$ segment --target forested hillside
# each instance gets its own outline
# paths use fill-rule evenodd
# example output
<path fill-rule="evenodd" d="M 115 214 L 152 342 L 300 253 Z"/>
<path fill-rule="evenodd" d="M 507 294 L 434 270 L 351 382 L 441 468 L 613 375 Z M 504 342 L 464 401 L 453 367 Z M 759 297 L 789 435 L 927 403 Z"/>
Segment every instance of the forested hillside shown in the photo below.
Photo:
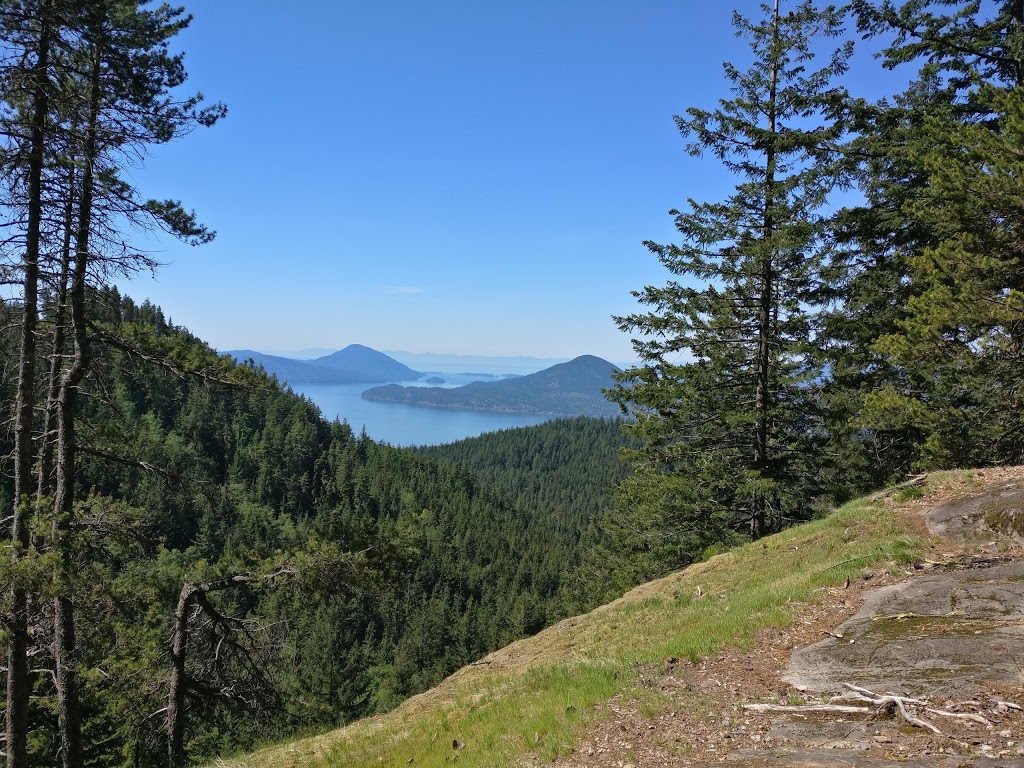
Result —
<path fill-rule="evenodd" d="M 554 613 L 582 612 L 602 602 L 618 585 L 615 567 L 607 561 L 610 542 L 607 517 L 612 506 L 614 490 L 630 473 L 619 452 L 630 444 L 622 431 L 623 420 L 578 417 L 571 419 L 558 419 L 536 426 L 504 430 L 446 445 L 419 448 L 416 453 L 462 466 L 502 492 L 507 499 L 538 520 L 534 546 L 542 547 L 550 561 L 563 563 L 563 572 L 573 576 L 563 580 Z"/>
<path fill-rule="evenodd" d="M 577 417 L 570 419 L 556 419 L 537 426 L 503 430 L 445 445 L 417 448 L 418 454 L 459 464 L 506 493 L 521 505 L 547 515 L 563 517 L 570 512 L 582 516 L 572 527 L 579 528 L 597 519 L 607 507 L 611 491 L 629 473 L 618 452 L 628 444 L 621 430 L 623 420 Z"/>
<path fill-rule="evenodd" d="M 160 308 L 121 297 L 116 281 L 160 265 L 132 236 L 158 231 L 196 246 L 215 237 L 177 198 L 151 199 L 135 186 L 138 164 L 151 148 L 220 122 L 225 106 L 182 91 L 188 72 L 169 44 L 190 22 L 182 9 L 130 0 L 0 0 L 0 226 L 0 367 L 3 531 L 0 634 L 6 646 L 3 747 L 9 767 L 107 765 L 175 767 L 265 738 L 379 711 L 487 651 L 591 602 L 607 590 L 685 565 L 733 542 L 757 538 L 828 512 L 834 502 L 923 470 L 1024 462 L 1024 167 L 1024 2 L 855 2 L 842 8 L 795 0 L 762 6 L 757 18 L 733 17 L 745 58 L 725 67 L 720 101 L 689 107 L 675 119 L 688 151 L 733 173 L 736 185 L 718 200 L 688 199 L 672 212 L 678 243 L 645 243 L 670 278 L 634 291 L 640 307 L 614 319 L 633 338 L 638 364 L 616 374 L 609 406 L 603 395 L 611 364 L 588 357 L 526 377 L 466 388 L 474 406 L 556 414 L 565 401 L 626 416 L 621 439 L 613 422 L 569 421 L 415 453 L 391 448 L 322 418 L 313 405 L 167 322 Z M 905 69 L 888 98 L 870 102 L 856 92 L 855 64 L 874 78 Z M 883 49 L 881 66 L 853 58 L 859 37 Z M 606 508 L 605 488 L 615 482 L 614 504 Z"/>
<path fill-rule="evenodd" d="M 171 361 L 188 361 L 195 373 L 186 376 L 113 345 L 96 347 L 92 385 L 103 397 L 85 401 L 78 417 L 89 429 L 82 446 L 82 510 L 93 526 L 75 557 L 82 607 L 83 665 L 104 673 L 86 678 L 82 691 L 91 752 L 99 764 L 118 765 L 126 752 L 145 765 L 163 762 L 162 728 L 147 718 L 165 707 L 173 661 L 167 645 L 183 586 L 244 574 L 249 581 L 202 597 L 208 608 L 194 614 L 185 672 L 201 695 L 190 700 L 186 740 L 193 755 L 213 754 L 307 726 L 327 725 L 386 709 L 480 656 L 565 615 L 566 603 L 558 595 L 577 558 L 585 531 L 601 509 L 601 496 L 622 471 L 615 466 L 616 424 L 584 420 L 546 428 L 540 437 L 522 429 L 525 453 L 513 482 L 441 459 L 376 443 L 341 423 L 324 422 L 315 406 L 249 369 L 238 368 L 180 328 L 168 326 L 160 309 L 106 292 L 94 298 L 108 337 L 140 339 Z M 50 733 L 48 677 L 36 674 L 32 733 Z M 58 756 L 44 741 L 34 751 L 34 765 L 52 765 Z M 590 471 L 596 484 L 586 498 L 573 497 Z M 575 471 L 566 472 L 564 460 L 571 449 Z M 519 483 L 536 494 L 512 492 Z M 222 667 L 214 656 L 230 656 Z"/>

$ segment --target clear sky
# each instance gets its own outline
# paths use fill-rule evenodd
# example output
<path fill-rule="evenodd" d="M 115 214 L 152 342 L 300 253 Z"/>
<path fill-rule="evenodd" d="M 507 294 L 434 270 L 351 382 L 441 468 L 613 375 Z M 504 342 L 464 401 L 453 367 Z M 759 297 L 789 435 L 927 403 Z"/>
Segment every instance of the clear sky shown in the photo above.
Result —
<path fill-rule="evenodd" d="M 672 242 L 675 232 L 667 209 L 684 206 L 687 197 L 718 199 L 732 184 L 712 159 L 690 159 L 671 117 L 690 105 L 709 106 L 726 94 L 721 65 L 727 59 L 744 65 L 750 53 L 729 25 L 732 6 L 756 16 L 757 3 L 684 0 L 381 0 L 218 0 L 187 3 L 196 19 L 179 41 L 187 56 L 191 88 L 229 105 L 226 120 L 159 149 L 132 175 L 149 196 L 179 198 L 219 235 L 213 244 L 194 249 L 151 236 L 145 241 L 167 265 L 153 278 L 146 274 L 124 289 L 138 300 L 146 298 L 218 349 L 248 348 L 272 352 L 360 344 L 419 352 L 570 357 L 591 353 L 617 362 L 632 359 L 629 342 L 609 317 L 636 308 L 629 291 L 668 277 L 640 241 Z"/>

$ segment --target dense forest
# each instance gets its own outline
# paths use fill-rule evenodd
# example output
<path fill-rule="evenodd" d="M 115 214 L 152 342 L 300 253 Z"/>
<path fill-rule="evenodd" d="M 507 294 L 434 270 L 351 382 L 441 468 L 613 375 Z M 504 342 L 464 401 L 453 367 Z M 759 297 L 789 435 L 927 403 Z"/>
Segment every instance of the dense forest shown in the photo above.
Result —
<path fill-rule="evenodd" d="M 389 708 L 494 649 L 594 603 L 571 579 L 583 539 L 610 500 L 610 488 L 625 473 L 615 451 L 622 440 L 617 423 L 580 419 L 526 428 L 417 453 L 375 442 L 340 422 L 327 423 L 313 405 L 263 374 L 220 357 L 183 329 L 168 325 L 159 308 L 106 291 L 92 299 L 95 314 L 109 336 L 142 339 L 170 360 L 190 360 L 190 375 L 152 363 L 120 345 L 96 345 L 90 385 L 104 396 L 81 403 L 79 420 L 90 427 L 79 468 L 83 541 L 73 563 L 88 643 L 82 646 L 82 666 L 97 672 L 82 681 L 82 702 L 92 765 L 163 764 L 166 746 L 152 714 L 164 711 L 174 662 L 167 643 L 185 588 L 235 576 L 239 582 L 204 594 L 208 607 L 187 617 L 192 623 L 184 668 L 191 690 L 184 741 L 193 757 L 210 756 L 307 727 L 329 725 Z M 53 763 L 57 746 L 43 735 L 55 733 L 49 679 L 37 674 L 31 732 L 35 738 L 33 766 Z M 504 447 L 521 456 L 512 476 L 485 471 L 506 461 Z"/>
<path fill-rule="evenodd" d="M 720 103 L 692 107 L 675 119 L 690 152 L 733 172 L 737 186 L 724 200 L 689 200 L 673 212 L 680 242 L 646 244 L 674 277 L 635 292 L 642 309 L 615 319 L 633 338 L 639 364 L 620 373 L 610 391 L 624 422 L 568 420 L 421 451 L 398 450 L 323 419 L 315 407 L 258 370 L 219 356 L 149 303 L 138 304 L 111 287 L 116 278 L 158 266 L 131 238 L 154 228 L 199 246 L 215 237 L 180 201 L 147 199 L 134 185 L 135 163 L 153 146 L 217 124 L 226 107 L 183 92 L 188 72 L 169 45 L 190 20 L 183 10 L 131 0 L 0 0 L 0 120 L 4 298 L 0 301 L 2 569 L 0 632 L 6 649 L 3 748 L 8 766 L 179 765 L 267 739 L 383 710 L 480 655 L 642 578 L 691 562 L 716 548 L 809 518 L 855 493 L 931 468 L 1019 463 L 1024 452 L 1020 382 L 1024 311 L 1020 149 L 1024 124 L 1024 1 L 911 0 L 830 6 L 778 1 L 757 19 L 733 17 L 738 34 L 751 45 L 749 65 L 727 65 Z M 887 69 L 914 73 L 908 85 L 881 102 L 867 102 L 846 86 L 857 36 L 885 49 L 877 77 Z"/>
<path fill-rule="evenodd" d="M 817 513 L 850 496 L 929 469 L 1020 463 L 1024 458 L 1020 405 L 1024 318 L 1020 153 L 1024 92 L 1024 3 L 910 0 L 902 3 L 859 0 L 843 7 L 796 1 L 763 6 L 761 19 L 733 14 L 736 34 L 750 45 L 750 65 L 724 65 L 723 96 L 716 105 L 691 106 L 675 120 L 689 152 L 732 173 L 737 184 L 723 199 L 692 199 L 673 212 L 679 242 L 645 244 L 672 275 L 668 283 L 633 292 L 644 309 L 615 319 L 631 335 L 640 363 L 621 374 L 613 397 L 638 420 L 627 429 L 640 446 L 628 452 L 634 472 L 621 486 L 610 525 L 619 532 L 620 551 L 629 552 L 636 579 L 679 566 L 739 532 L 755 538 Z M 847 88 L 853 74 L 896 83 L 891 97 L 872 103 Z M 856 37 L 883 53 L 851 74 Z"/>

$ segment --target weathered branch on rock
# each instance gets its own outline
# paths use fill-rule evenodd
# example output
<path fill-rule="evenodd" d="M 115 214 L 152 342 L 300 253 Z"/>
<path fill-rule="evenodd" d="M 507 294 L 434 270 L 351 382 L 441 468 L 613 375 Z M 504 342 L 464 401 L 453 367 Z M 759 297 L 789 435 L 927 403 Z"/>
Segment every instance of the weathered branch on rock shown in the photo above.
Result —
<path fill-rule="evenodd" d="M 942 736 L 944 735 L 940 729 L 930 722 L 916 716 L 909 712 L 904 702 L 900 697 L 892 696 L 884 696 L 879 698 L 885 701 L 890 701 L 894 702 L 901 715 L 910 724 L 929 730 L 938 735 Z"/>
<path fill-rule="evenodd" d="M 835 698 L 831 702 L 799 705 L 753 704 L 745 704 L 743 709 L 759 712 L 775 712 L 799 714 L 819 712 L 845 714 L 873 714 L 881 711 L 898 712 L 904 721 L 911 725 L 928 730 L 940 736 L 946 735 L 934 724 L 915 713 L 912 709 L 919 708 L 932 715 L 949 718 L 965 720 L 983 725 L 987 728 L 993 728 L 992 722 L 978 713 L 958 712 L 933 707 L 925 700 L 888 693 L 880 694 L 865 688 L 844 682 L 847 693 Z M 875 710 L 860 705 L 833 703 L 837 701 L 854 701 L 872 705 Z M 1020 706 L 1006 702 L 998 701 L 997 705 L 1024 711 Z"/>
<path fill-rule="evenodd" d="M 989 728 L 993 727 L 992 722 L 980 715 L 973 713 L 963 713 L 937 709 L 933 708 L 926 708 L 925 711 L 939 716 L 964 719 L 976 722 Z"/>
<path fill-rule="evenodd" d="M 944 735 L 940 729 L 932 723 L 913 714 L 907 708 L 907 704 L 916 705 L 927 705 L 926 701 L 889 694 L 882 695 L 848 683 L 843 683 L 845 687 L 856 694 L 856 698 L 883 708 L 888 707 L 895 707 L 906 722 L 912 725 L 929 730 L 938 735 Z"/>

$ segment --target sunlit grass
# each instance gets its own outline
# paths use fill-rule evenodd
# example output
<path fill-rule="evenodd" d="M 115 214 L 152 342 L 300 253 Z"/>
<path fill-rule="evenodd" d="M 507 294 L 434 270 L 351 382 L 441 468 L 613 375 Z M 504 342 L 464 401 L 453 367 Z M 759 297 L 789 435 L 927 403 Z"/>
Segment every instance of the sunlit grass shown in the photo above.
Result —
<path fill-rule="evenodd" d="M 275 766 L 347 767 L 372 766 L 443 766 L 456 757 L 461 766 L 502 766 L 520 763 L 527 757 L 546 763 L 569 750 L 587 724 L 606 710 L 601 705 L 615 695 L 636 693 L 637 666 L 678 658 L 697 660 L 728 646 L 745 650 L 761 628 L 789 626 L 803 606 L 814 601 L 822 588 L 860 577 L 866 567 L 900 569 L 918 558 L 929 537 L 914 511 L 939 490 L 964 487 L 972 482 L 964 473 L 946 473 L 930 478 L 922 496 L 890 493 L 852 502 L 829 516 L 725 553 L 660 580 L 640 586 L 618 600 L 587 615 L 566 620 L 532 638 L 522 640 L 451 676 L 436 688 L 409 700 L 390 714 L 366 720 L 324 735 L 268 749 L 224 765 L 252 768 Z M 643 704 L 655 711 L 658 701 Z"/>

